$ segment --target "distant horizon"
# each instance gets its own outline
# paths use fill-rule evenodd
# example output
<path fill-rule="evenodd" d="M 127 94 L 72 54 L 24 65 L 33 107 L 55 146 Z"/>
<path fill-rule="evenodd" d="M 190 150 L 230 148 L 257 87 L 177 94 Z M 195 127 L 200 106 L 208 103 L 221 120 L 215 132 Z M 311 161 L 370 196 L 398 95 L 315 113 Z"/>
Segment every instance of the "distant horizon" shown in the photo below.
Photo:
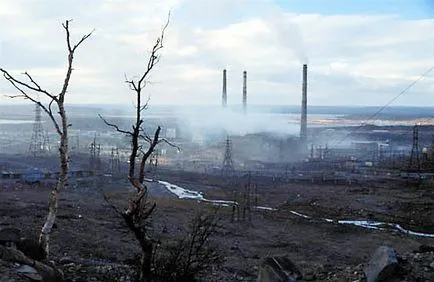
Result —
<path fill-rule="evenodd" d="M 131 104 L 107 103 L 64 103 L 68 106 L 91 107 L 111 107 L 115 106 L 120 107 L 127 107 L 134 106 Z M 380 108 L 385 105 L 333 105 L 321 104 L 309 105 L 308 103 L 308 108 L 313 107 L 318 108 L 318 107 L 341 108 Z M 160 107 L 222 107 L 221 105 L 215 104 L 172 104 L 150 103 L 149 107 L 157 106 Z M 248 107 L 283 107 L 281 108 L 290 107 L 301 107 L 301 104 L 248 104 Z M 434 106 L 408 105 L 390 105 L 385 108 L 417 108 L 426 109 L 430 108 L 434 109 Z M 21 103 L 16 103 L 12 102 L 10 103 L 0 103 L 0 107 L 19 106 L 26 106 L 33 105 L 33 102 Z M 237 104 L 227 104 L 228 108 L 235 107 L 242 107 L 242 103 Z"/>

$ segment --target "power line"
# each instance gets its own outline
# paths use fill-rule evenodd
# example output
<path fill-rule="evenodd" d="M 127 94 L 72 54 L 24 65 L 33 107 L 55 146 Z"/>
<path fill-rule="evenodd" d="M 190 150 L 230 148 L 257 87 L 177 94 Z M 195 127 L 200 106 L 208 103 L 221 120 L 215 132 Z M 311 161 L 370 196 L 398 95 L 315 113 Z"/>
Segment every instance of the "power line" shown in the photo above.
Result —
<path fill-rule="evenodd" d="M 404 94 L 420 81 L 427 76 L 430 72 L 434 70 L 434 66 L 432 66 L 415 80 L 405 88 L 397 95 L 390 100 L 389 102 L 384 105 L 366 120 L 359 126 L 349 132 L 338 144 L 340 144 L 352 134 L 361 128 L 368 122 L 372 120 L 376 117 L 386 108 Z"/>

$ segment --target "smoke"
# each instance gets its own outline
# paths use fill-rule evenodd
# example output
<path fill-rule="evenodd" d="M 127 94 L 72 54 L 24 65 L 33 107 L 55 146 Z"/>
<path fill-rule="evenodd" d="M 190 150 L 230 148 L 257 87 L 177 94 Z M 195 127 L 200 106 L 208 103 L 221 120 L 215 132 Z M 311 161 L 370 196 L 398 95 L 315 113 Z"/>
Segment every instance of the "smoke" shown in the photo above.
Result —
<path fill-rule="evenodd" d="M 191 133 L 194 141 L 200 143 L 218 136 L 233 135 L 243 136 L 250 134 L 265 133 L 280 137 L 292 135 L 297 135 L 299 131 L 299 115 L 295 115 L 258 111 L 249 112 L 246 116 L 241 109 L 223 108 L 216 106 L 204 106 L 202 107 L 189 107 L 177 108 L 174 114 L 177 118 L 177 127 Z"/>
<path fill-rule="evenodd" d="M 306 46 L 301 30 L 299 26 L 294 20 L 291 14 L 285 12 L 275 1 L 271 0 L 264 0 L 267 5 L 267 8 L 265 12 L 264 20 L 268 23 L 268 27 L 273 31 L 279 44 L 285 48 L 289 48 L 293 51 L 294 55 L 298 58 L 301 64 L 308 64 L 308 58 L 306 50 Z"/>

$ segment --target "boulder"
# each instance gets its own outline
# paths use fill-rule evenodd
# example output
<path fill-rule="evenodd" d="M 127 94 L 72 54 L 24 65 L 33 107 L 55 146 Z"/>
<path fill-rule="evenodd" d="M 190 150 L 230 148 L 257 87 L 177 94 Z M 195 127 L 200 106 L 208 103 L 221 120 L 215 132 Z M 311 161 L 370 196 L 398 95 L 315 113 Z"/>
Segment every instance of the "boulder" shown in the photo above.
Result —
<path fill-rule="evenodd" d="M 397 273 L 398 267 L 398 261 L 395 250 L 389 246 L 381 246 L 377 248 L 368 264 L 365 268 L 364 271 L 368 282 L 373 282 L 388 281 Z"/>
<path fill-rule="evenodd" d="M 258 277 L 257 282 L 295 282 L 299 279 L 301 279 L 301 273 L 295 265 L 289 258 L 285 256 L 279 257 L 268 257 L 263 260 L 259 269 Z"/>
<path fill-rule="evenodd" d="M 38 273 L 36 269 L 27 265 L 22 265 L 15 271 L 25 277 L 26 277 L 32 281 L 42 281 L 42 276 Z"/>

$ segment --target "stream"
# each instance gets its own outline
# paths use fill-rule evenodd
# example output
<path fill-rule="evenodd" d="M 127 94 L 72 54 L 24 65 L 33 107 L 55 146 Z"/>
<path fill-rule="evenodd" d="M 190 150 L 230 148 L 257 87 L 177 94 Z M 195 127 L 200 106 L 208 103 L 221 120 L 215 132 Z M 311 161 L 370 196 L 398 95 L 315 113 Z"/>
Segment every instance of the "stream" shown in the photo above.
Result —
<path fill-rule="evenodd" d="M 390 229 L 409 235 L 421 237 L 434 238 L 434 234 L 425 233 L 408 230 L 404 228 L 400 225 L 395 223 L 381 222 L 366 220 L 336 220 L 325 218 L 320 218 L 318 219 L 330 223 L 336 223 L 340 224 L 353 225 L 364 228 L 371 229 L 382 230 L 386 229 Z M 179 199 L 183 199 L 194 200 L 211 203 L 215 205 L 224 206 L 238 205 L 238 203 L 234 201 L 222 200 L 211 200 L 207 199 L 203 196 L 202 192 L 190 190 L 181 187 L 175 184 L 165 181 L 158 181 L 158 183 L 166 187 L 168 191 L 176 195 Z M 297 216 L 307 219 L 315 219 L 310 216 L 296 212 L 291 210 L 290 213 Z M 269 207 L 263 206 L 256 206 L 253 208 L 260 210 L 265 210 L 272 211 L 277 209 Z"/>

